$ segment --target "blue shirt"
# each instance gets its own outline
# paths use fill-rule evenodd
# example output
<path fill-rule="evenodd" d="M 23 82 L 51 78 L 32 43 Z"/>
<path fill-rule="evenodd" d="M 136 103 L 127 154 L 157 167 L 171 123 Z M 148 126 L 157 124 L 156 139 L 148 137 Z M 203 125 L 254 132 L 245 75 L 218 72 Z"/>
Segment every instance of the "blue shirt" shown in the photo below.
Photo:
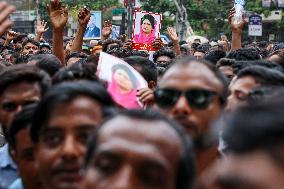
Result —
<path fill-rule="evenodd" d="M 23 179 L 19 178 L 17 179 L 10 185 L 8 189 L 24 189 L 23 182 L 22 184 L 22 180 Z"/>
<path fill-rule="evenodd" d="M 12 183 L 13 182 L 18 178 L 17 167 L 11 158 L 8 151 L 8 146 L 6 143 L 4 146 L 0 148 L 0 182 L 7 186 L 11 185 Z"/>

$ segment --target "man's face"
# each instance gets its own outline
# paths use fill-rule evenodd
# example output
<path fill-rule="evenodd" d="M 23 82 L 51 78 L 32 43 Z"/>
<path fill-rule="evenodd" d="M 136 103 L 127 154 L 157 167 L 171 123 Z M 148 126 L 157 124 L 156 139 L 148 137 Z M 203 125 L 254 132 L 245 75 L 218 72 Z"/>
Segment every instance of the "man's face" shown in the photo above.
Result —
<path fill-rule="evenodd" d="M 19 83 L 13 84 L 6 88 L 4 92 L 0 95 L 0 121 L 6 131 L 13 120 L 16 113 L 20 112 L 22 110 L 23 106 L 39 101 L 41 97 L 41 91 L 40 86 L 36 83 L 21 82 Z"/>
<path fill-rule="evenodd" d="M 163 67 L 167 68 L 169 65 L 171 61 L 171 58 L 167 56 L 161 56 L 159 57 L 158 57 L 155 63 L 157 64 L 157 66 Z"/>
<path fill-rule="evenodd" d="M 219 69 L 226 77 L 230 82 L 232 80 L 234 76 L 233 69 L 231 66 L 223 66 L 219 67 Z"/>
<path fill-rule="evenodd" d="M 209 124 L 220 114 L 221 108 L 220 101 L 220 97 L 223 92 L 223 86 L 216 76 L 211 70 L 201 63 L 193 62 L 185 66 L 181 65 L 175 66 L 168 70 L 159 82 L 158 87 L 160 89 L 172 89 L 181 91 L 194 90 L 204 90 L 213 92 L 217 93 L 209 101 L 209 105 L 201 108 L 194 107 L 190 101 L 189 103 L 187 99 L 184 94 L 179 97 L 174 105 L 167 107 L 158 107 L 161 112 L 163 112 L 173 119 L 179 122 L 187 131 L 194 138 L 202 135 L 207 132 Z M 204 100 L 203 96 L 200 100 Z M 195 96 L 193 93 L 193 98 Z"/>
<path fill-rule="evenodd" d="M 197 60 L 204 59 L 202 58 L 206 55 L 202 52 L 200 52 L 196 51 L 194 54 L 194 58 L 195 56 Z"/>
<path fill-rule="evenodd" d="M 47 122 L 40 131 L 39 140 L 35 147 L 36 160 L 39 166 L 39 175 L 45 188 L 60 189 L 78 189 L 82 178 L 80 172 L 83 164 L 83 160 L 86 150 L 86 145 L 88 137 L 96 128 L 102 120 L 102 111 L 100 105 L 92 99 L 82 96 L 74 99 L 70 102 L 57 105 L 52 112 L 50 117 Z"/>
<path fill-rule="evenodd" d="M 83 189 L 107 189 L 111 188 L 148 189 L 175 189 L 178 165 L 182 150 L 180 139 L 173 129 L 164 122 L 160 121 L 145 121 L 120 116 L 108 122 L 100 131 L 95 151 L 86 173 Z"/>
<path fill-rule="evenodd" d="M 234 78 L 231 83 L 229 87 L 229 89 L 230 95 L 228 96 L 226 110 L 233 110 L 237 108 L 246 104 L 246 102 L 249 92 L 254 88 L 258 86 L 258 85 L 254 79 L 250 76 L 246 76 L 238 79 L 239 78 Z"/>
<path fill-rule="evenodd" d="M 39 47 L 31 43 L 27 43 L 23 48 L 22 50 L 22 54 L 25 55 L 34 55 L 39 51 Z"/>
<path fill-rule="evenodd" d="M 245 154 L 239 155 L 230 155 L 224 159 L 217 163 L 208 171 L 201 177 L 201 181 L 202 188 L 207 189 L 278 189 L 283 188 L 284 184 L 284 171 L 283 167 L 279 166 L 272 157 L 268 156 L 267 152 L 257 151 Z"/>
<path fill-rule="evenodd" d="M 12 150 L 12 156 L 17 165 L 19 173 L 20 176 L 23 182 L 25 188 L 32 189 L 37 189 L 41 188 L 41 185 L 39 181 L 38 174 L 38 170 L 35 161 L 33 153 L 33 147 L 32 142 L 29 135 L 29 128 L 27 128 L 20 130 L 16 135 L 15 139 L 16 141 L 16 145 L 15 150 Z"/>

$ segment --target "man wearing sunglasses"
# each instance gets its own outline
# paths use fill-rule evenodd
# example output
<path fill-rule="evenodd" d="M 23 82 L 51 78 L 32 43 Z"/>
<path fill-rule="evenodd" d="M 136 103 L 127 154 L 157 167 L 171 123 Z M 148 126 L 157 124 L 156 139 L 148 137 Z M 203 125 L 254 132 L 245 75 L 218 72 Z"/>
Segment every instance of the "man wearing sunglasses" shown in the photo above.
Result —
<path fill-rule="evenodd" d="M 209 132 L 209 126 L 213 120 L 215 120 L 220 114 L 223 108 L 225 102 L 227 90 L 227 83 L 225 77 L 211 64 L 207 62 L 186 57 L 177 60 L 175 64 L 165 73 L 158 84 L 158 88 L 154 91 L 156 106 L 160 111 L 166 114 L 171 118 L 179 122 L 186 130 L 189 135 L 191 135 L 194 140 L 196 149 L 197 150 L 198 168 L 199 173 L 201 172 L 213 162 L 217 155 L 217 144 L 213 144 L 212 142 L 205 141 Z"/>

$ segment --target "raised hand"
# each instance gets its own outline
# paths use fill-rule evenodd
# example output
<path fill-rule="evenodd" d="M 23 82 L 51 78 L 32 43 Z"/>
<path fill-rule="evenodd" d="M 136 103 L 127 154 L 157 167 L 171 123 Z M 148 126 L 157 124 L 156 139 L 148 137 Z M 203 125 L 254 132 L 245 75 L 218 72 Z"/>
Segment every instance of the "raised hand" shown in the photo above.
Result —
<path fill-rule="evenodd" d="M 153 43 L 152 46 L 153 44 L 153 48 L 158 49 L 160 49 L 164 47 L 163 41 L 159 38 L 156 38 Z"/>
<path fill-rule="evenodd" d="M 64 7 L 60 1 L 61 0 L 51 0 L 49 5 L 47 7 L 48 13 L 50 17 L 51 22 L 54 29 L 55 30 L 63 30 L 68 20 L 68 12 L 66 7 Z"/>
<path fill-rule="evenodd" d="M 109 38 L 110 35 L 112 31 L 112 22 L 109 20 L 108 20 L 104 22 L 102 30 L 102 35 L 103 39 L 105 39 Z"/>
<path fill-rule="evenodd" d="M 78 15 L 78 21 L 81 27 L 82 27 L 86 28 L 91 17 L 91 14 L 89 9 L 85 7 L 81 9 Z"/>
<path fill-rule="evenodd" d="M 6 36 L 6 40 L 12 41 L 13 40 L 18 36 L 19 36 L 19 33 L 12 31 L 8 31 Z"/>
<path fill-rule="evenodd" d="M 139 90 L 138 89 L 137 96 L 142 103 L 147 106 L 151 106 L 153 105 L 155 101 L 154 96 L 154 94 L 152 90 L 148 88 L 144 88 Z"/>
<path fill-rule="evenodd" d="M 15 7 L 6 3 L 7 2 L 1 1 L 0 4 L 0 36 L 1 36 L 12 26 L 12 22 L 9 19 L 9 15 L 13 12 L 15 11 Z"/>
<path fill-rule="evenodd" d="M 130 40 L 128 40 L 124 43 L 122 48 L 131 50 L 133 46 L 133 44 L 132 40 L 128 39 Z"/>
<path fill-rule="evenodd" d="M 179 41 L 179 37 L 178 36 L 175 28 L 169 27 L 168 26 L 167 30 L 169 37 L 170 38 L 172 42 L 178 42 Z"/>
<path fill-rule="evenodd" d="M 42 21 L 38 21 L 37 24 L 36 31 L 38 34 L 42 34 L 48 30 L 50 28 L 46 27 L 47 25 L 47 21 L 46 23 L 43 19 Z"/>
<path fill-rule="evenodd" d="M 235 8 L 232 8 L 230 11 L 230 13 L 228 19 L 229 24 L 232 32 L 235 33 L 242 33 L 244 27 L 246 23 L 244 17 L 244 15 L 240 23 L 236 24 L 233 23 L 233 18 L 235 14 Z"/>

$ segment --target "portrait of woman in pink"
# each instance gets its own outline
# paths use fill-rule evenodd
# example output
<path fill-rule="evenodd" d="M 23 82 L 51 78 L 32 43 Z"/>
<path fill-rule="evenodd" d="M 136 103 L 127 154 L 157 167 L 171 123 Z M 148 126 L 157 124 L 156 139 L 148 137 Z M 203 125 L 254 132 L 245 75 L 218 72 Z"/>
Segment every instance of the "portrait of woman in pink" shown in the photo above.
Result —
<path fill-rule="evenodd" d="M 136 109 L 141 108 L 139 104 L 138 103 L 137 96 L 136 96 L 139 83 L 133 72 L 125 65 L 121 64 L 117 64 L 112 67 L 112 81 L 109 83 L 108 87 L 108 91 L 111 95 L 114 101 L 118 104 L 127 109 Z"/>
<path fill-rule="evenodd" d="M 155 31 L 156 23 L 155 19 L 152 15 L 148 14 L 146 14 L 141 18 L 140 27 L 140 32 L 139 34 L 135 34 L 133 40 L 134 43 L 138 43 L 149 44 L 151 45 L 154 41 L 156 37 L 155 35 Z"/>

